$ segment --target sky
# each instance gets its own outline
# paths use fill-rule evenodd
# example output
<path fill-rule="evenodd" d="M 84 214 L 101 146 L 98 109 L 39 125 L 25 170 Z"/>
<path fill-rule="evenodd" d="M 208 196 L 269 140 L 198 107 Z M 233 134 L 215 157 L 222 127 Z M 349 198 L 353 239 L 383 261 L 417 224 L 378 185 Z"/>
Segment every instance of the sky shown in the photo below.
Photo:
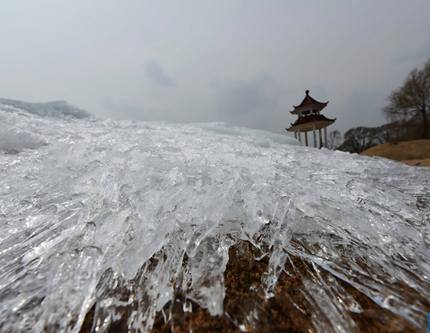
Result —
<path fill-rule="evenodd" d="M 289 124 L 295 120 L 289 111 L 302 100 L 307 88 L 317 100 L 330 102 L 323 114 L 338 121 L 328 129 L 343 131 L 356 126 L 376 126 L 387 122 L 381 111 L 391 91 L 399 87 L 409 72 L 416 67 L 421 67 L 430 56 L 430 1 L 426 0 L 216 0 L 173 0 L 169 1 L 121 0 L 1 0 L 0 5 L 0 97 L 37 102 L 65 100 L 100 117 L 171 122 L 205 122 L 214 121 L 284 133 Z"/>

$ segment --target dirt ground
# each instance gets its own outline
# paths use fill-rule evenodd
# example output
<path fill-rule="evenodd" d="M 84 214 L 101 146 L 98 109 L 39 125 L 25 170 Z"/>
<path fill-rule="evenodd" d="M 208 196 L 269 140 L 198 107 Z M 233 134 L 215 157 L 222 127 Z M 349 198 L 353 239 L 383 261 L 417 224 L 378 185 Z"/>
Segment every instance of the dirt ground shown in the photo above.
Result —
<path fill-rule="evenodd" d="M 383 144 L 370 148 L 366 150 L 361 153 L 362 155 L 371 156 L 378 156 L 403 162 L 409 165 L 418 166 L 430 166 L 430 140 L 415 140 L 411 141 L 405 141 L 394 143 L 389 143 Z"/>
<path fill-rule="evenodd" d="M 295 258 L 286 266 L 278 281 L 273 297 L 267 299 L 261 287 L 261 280 L 268 267 L 268 262 L 264 259 L 259 261 L 255 259 L 258 255 L 257 251 L 249 242 L 241 242 L 230 249 L 229 254 L 230 258 L 224 275 L 226 291 L 226 296 L 224 302 L 224 315 L 212 317 L 207 310 L 201 308 L 196 304 L 185 299 L 180 290 L 176 293 L 175 302 L 168 303 L 163 309 L 164 313 L 171 313 L 170 320 L 166 321 L 162 313 L 158 313 L 151 333 L 176 333 L 241 332 L 240 328 L 249 332 L 261 333 L 302 332 L 311 333 L 316 331 L 315 323 L 326 332 L 334 332 L 331 328 L 327 317 L 322 313 L 317 313 L 311 303 L 313 301 L 303 293 L 302 285 L 305 278 L 312 279 L 312 267 L 301 259 Z M 401 317 L 381 308 L 363 294 L 344 282 L 336 280 L 360 305 L 362 309 L 362 313 L 349 313 L 354 321 L 351 332 L 377 333 L 424 332 Z M 125 320 L 120 320 L 111 325 L 110 332 L 114 333 L 127 332 L 127 324 Z M 81 333 L 87 333 L 91 331 L 93 312 L 90 311 L 85 320 Z M 192 304 L 192 312 L 184 312 L 184 303 Z M 420 300 L 430 312 L 430 304 L 428 300 Z M 417 293 L 414 297 L 421 298 Z M 398 286 L 403 289 L 407 286 Z"/>

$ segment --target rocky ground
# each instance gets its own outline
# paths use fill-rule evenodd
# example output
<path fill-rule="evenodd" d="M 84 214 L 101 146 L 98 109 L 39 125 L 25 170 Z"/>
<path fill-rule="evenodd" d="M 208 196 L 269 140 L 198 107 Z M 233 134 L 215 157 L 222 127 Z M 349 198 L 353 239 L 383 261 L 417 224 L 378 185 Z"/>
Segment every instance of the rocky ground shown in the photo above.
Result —
<path fill-rule="evenodd" d="M 267 269 L 268 263 L 266 259 L 256 260 L 259 254 L 257 250 L 248 242 L 241 242 L 231 248 L 229 254 L 230 258 L 224 276 L 225 280 L 226 294 L 224 305 L 224 315 L 212 317 L 207 310 L 201 308 L 195 303 L 185 300 L 180 290 L 177 291 L 176 302 L 167 304 L 163 310 L 157 314 L 152 333 L 187 332 L 199 333 L 216 332 L 239 332 L 243 331 L 275 333 L 288 332 L 317 332 L 316 323 L 324 332 L 335 332 L 328 319 L 324 314 L 315 312 L 309 297 L 301 291 L 304 278 L 312 279 L 314 274 L 312 266 L 298 258 L 294 258 L 286 267 L 279 280 L 273 297 L 267 299 L 261 287 L 261 280 Z M 351 332 L 387 333 L 402 332 L 422 332 L 422 329 L 416 327 L 404 319 L 378 306 L 366 296 L 343 281 L 337 280 L 342 286 L 360 305 L 362 309 L 361 313 L 349 313 L 354 321 Z M 119 320 L 110 327 L 110 332 L 127 332 L 127 320 Z M 87 333 L 91 331 L 92 323 L 92 311 L 87 316 L 80 333 Z M 398 288 L 408 289 L 408 293 L 420 300 L 430 312 L 430 302 L 403 285 Z"/>

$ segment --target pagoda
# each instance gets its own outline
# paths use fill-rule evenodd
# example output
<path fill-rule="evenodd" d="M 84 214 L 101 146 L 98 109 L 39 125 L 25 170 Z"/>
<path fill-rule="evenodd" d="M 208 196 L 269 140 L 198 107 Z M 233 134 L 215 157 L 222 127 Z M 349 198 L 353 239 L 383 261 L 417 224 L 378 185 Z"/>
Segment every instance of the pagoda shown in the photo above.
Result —
<path fill-rule="evenodd" d="M 328 105 L 328 102 L 320 102 L 316 100 L 309 95 L 309 90 L 306 90 L 306 95 L 302 102 L 298 106 L 294 106 L 294 110 L 289 112 L 299 117 L 290 127 L 285 129 L 289 132 L 294 132 L 295 138 L 302 142 L 302 133 L 304 133 L 305 146 L 309 146 L 308 137 L 308 132 L 312 131 L 313 135 L 314 147 L 326 147 L 327 143 L 327 127 L 335 122 L 336 119 L 330 119 L 319 113 Z M 316 131 L 318 131 L 319 142 L 318 143 Z M 324 132 L 324 139 L 323 141 L 322 129 Z"/>

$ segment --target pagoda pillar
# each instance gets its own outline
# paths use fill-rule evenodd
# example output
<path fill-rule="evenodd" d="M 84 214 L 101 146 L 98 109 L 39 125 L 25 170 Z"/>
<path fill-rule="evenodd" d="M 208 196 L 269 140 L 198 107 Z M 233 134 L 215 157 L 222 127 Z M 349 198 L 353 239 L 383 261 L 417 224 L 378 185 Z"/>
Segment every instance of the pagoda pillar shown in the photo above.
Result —
<path fill-rule="evenodd" d="M 319 148 L 322 148 L 323 146 L 322 133 L 321 129 L 317 130 L 319 131 Z"/>
<path fill-rule="evenodd" d="M 327 129 L 325 126 L 324 131 L 324 141 L 325 145 L 324 145 L 327 149 L 327 142 L 328 144 L 327 135 Z"/>
<path fill-rule="evenodd" d="M 309 132 L 305 131 L 305 145 L 308 146 L 308 137 L 307 133 Z"/>
<path fill-rule="evenodd" d="M 317 145 L 317 139 L 316 134 L 315 127 L 313 127 L 313 136 L 314 146 L 316 149 Z"/>

